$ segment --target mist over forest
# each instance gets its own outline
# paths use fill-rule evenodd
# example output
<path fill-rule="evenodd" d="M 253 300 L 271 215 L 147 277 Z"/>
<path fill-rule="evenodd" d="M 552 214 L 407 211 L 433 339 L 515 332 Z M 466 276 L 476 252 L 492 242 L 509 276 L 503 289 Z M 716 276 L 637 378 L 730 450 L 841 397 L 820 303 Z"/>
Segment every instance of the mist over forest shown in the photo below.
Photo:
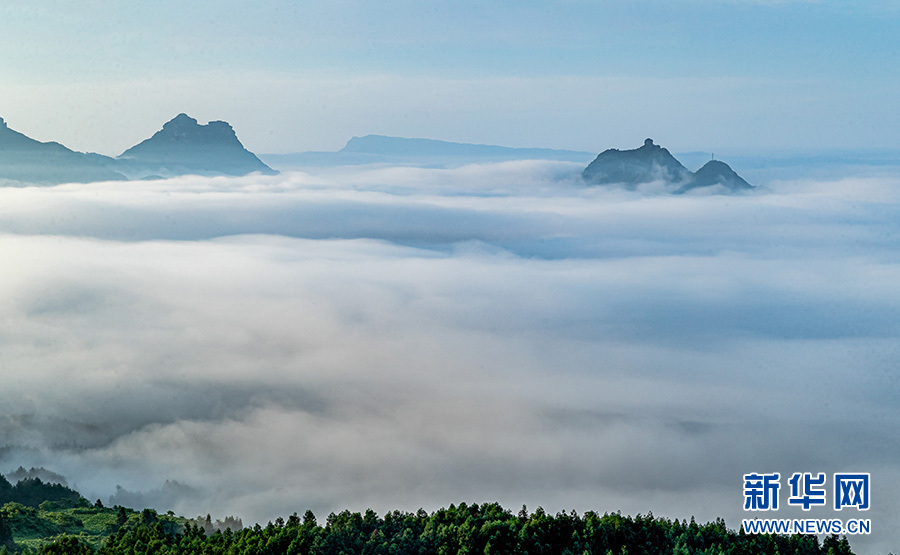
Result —
<path fill-rule="evenodd" d="M 638 512 L 705 521 L 721 516 L 734 528 L 742 517 L 741 475 L 751 472 L 872 472 L 874 540 L 897 541 L 888 516 L 897 514 L 900 474 L 896 439 L 900 305 L 898 252 L 900 180 L 891 175 L 770 180 L 753 192 L 731 196 L 696 193 L 679 196 L 583 186 L 578 162 L 514 161 L 445 168 L 366 166 L 283 172 L 275 176 L 205 177 L 0 189 L 0 302 L 4 399 L 0 409 L 0 470 L 42 466 L 59 473 L 88 498 L 140 504 L 185 515 L 238 515 L 248 524 L 310 509 L 323 516 L 332 510 L 432 510 L 456 502 L 497 501 L 508 507 Z"/>

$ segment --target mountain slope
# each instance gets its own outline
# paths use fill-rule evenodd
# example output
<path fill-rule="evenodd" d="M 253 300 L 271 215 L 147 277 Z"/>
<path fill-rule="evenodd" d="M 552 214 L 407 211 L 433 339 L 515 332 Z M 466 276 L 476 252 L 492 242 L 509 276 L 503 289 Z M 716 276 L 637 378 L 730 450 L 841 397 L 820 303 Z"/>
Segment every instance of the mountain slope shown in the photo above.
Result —
<path fill-rule="evenodd" d="M 0 180 L 24 183 L 49 185 L 72 182 L 84 182 L 124 180 L 125 177 L 106 166 L 101 158 L 105 158 L 73 151 L 56 142 L 42 143 L 12 129 L 0 117 Z"/>

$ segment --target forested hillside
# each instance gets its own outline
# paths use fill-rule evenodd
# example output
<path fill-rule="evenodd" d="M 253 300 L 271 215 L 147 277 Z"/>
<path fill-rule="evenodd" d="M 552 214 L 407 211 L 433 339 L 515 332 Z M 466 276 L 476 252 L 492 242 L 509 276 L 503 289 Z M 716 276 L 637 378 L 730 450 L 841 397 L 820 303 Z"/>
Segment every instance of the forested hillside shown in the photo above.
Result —
<path fill-rule="evenodd" d="M 52 484 L 43 482 L 40 478 L 25 478 L 12 485 L 4 476 L 0 474 L 0 506 L 9 503 L 17 503 L 31 507 L 37 507 L 43 502 L 59 502 L 65 504 L 75 504 L 81 499 L 81 495 L 76 491 L 57 483 Z"/>
<path fill-rule="evenodd" d="M 25 554 L 40 552 L 53 543 L 76 541 L 88 548 L 100 548 L 108 538 L 121 530 L 131 530 L 142 526 L 159 525 L 161 531 L 172 536 L 180 532 L 192 521 L 170 514 L 162 516 L 149 509 L 139 512 L 122 507 L 105 508 L 99 503 L 92 505 L 82 498 L 76 503 L 44 501 L 37 508 L 10 501 L 0 508 L 0 555 L 5 550 L 12 552 L 20 551 Z"/>
<path fill-rule="evenodd" d="M 148 510 L 136 513 L 114 525 L 115 530 L 98 548 L 79 535 L 60 537 L 37 548 L 24 548 L 24 553 L 124 555 L 161 554 L 247 555 L 386 554 L 531 554 L 562 555 L 566 554 L 719 555 L 845 555 L 853 553 L 846 539 L 830 535 L 822 543 L 814 536 L 747 535 L 729 530 L 721 519 L 708 524 L 656 518 L 651 515 L 631 517 L 618 514 L 574 513 L 547 514 L 541 509 L 529 514 L 525 509 L 515 514 L 497 504 L 462 504 L 428 514 L 422 510 L 416 513 L 391 512 L 381 518 L 371 510 L 363 514 L 346 511 L 329 515 L 322 525 L 309 510 L 301 519 L 296 513 L 285 521 L 280 518 L 264 527 L 258 525 L 238 531 L 206 533 L 203 527 L 189 523 L 180 526 L 173 520 Z"/>

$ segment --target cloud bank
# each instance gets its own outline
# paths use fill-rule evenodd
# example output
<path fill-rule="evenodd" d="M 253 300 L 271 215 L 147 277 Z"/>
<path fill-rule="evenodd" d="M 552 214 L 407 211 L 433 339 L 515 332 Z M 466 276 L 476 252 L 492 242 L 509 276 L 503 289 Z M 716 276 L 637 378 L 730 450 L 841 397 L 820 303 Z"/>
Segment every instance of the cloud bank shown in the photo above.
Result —
<path fill-rule="evenodd" d="M 0 369 L 4 382 L 0 412 L 0 471 L 40 465 L 58 471 L 90 498 L 126 499 L 185 514 L 240 515 L 246 524 L 311 509 L 322 517 L 333 509 L 433 509 L 455 502 L 499 501 L 509 507 L 638 512 L 704 520 L 722 516 L 734 527 L 743 516 L 742 473 L 871 471 L 873 478 L 873 537 L 852 539 L 854 546 L 886 546 L 900 539 L 890 525 L 900 491 L 896 361 L 900 359 L 900 257 L 896 250 L 900 180 L 890 177 L 772 183 L 769 189 L 742 196 L 660 196 L 582 187 L 576 165 L 552 162 L 514 162 L 452 169 L 359 168 L 239 178 L 179 178 L 165 181 L 0 189 Z"/>

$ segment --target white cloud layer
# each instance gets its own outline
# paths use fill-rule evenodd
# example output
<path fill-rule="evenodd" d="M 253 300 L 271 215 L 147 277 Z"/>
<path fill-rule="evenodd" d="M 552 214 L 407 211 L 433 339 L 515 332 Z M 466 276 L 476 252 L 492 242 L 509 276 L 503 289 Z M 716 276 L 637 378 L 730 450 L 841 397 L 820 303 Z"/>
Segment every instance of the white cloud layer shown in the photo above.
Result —
<path fill-rule="evenodd" d="M 517 162 L 452 169 L 358 168 L 306 174 L 0 189 L 0 369 L 4 382 L 0 411 L 1 465 L 49 466 L 93 498 L 144 501 L 186 514 L 239 514 L 247 523 L 306 510 L 436 508 L 454 502 L 499 501 L 510 507 L 640 512 L 703 520 L 723 516 L 735 527 L 742 513 L 741 474 L 760 471 L 807 472 L 869 471 L 873 476 L 873 537 L 852 539 L 854 546 L 886 546 L 900 539 L 892 525 L 900 492 L 896 361 L 900 359 L 900 255 L 896 252 L 900 180 L 888 178 L 782 183 L 746 196 L 657 196 L 582 187 L 572 163 Z"/>

